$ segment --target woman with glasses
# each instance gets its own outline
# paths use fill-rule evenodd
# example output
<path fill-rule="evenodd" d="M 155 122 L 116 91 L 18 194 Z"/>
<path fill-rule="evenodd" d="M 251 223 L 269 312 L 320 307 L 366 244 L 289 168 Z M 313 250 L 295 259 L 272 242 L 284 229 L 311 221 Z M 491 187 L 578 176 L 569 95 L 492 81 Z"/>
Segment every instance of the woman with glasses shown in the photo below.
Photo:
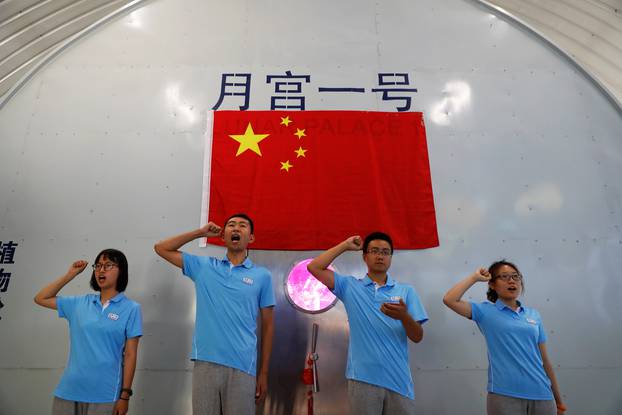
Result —
<path fill-rule="evenodd" d="M 444 296 L 443 302 L 455 312 L 473 321 L 477 324 L 487 343 L 489 359 L 487 409 L 488 415 L 552 415 L 563 413 L 566 409 L 562 401 L 554 372 L 545 347 L 546 337 L 541 317 L 537 310 L 523 306 L 518 299 L 524 289 L 524 281 L 516 265 L 503 260 L 492 264 L 488 269 L 480 268 L 451 288 Z M 487 301 L 479 303 L 461 300 L 466 291 L 477 282 L 484 282 L 488 284 Z"/>
<path fill-rule="evenodd" d="M 70 350 L 69 359 L 61 380 L 54 392 L 52 415 L 123 415 L 127 413 L 136 363 L 139 338 L 142 334 L 142 319 L 140 305 L 123 295 L 128 283 L 128 263 L 124 253 L 114 249 L 107 249 L 97 254 L 90 280 L 90 287 L 99 293 L 76 296 L 57 296 L 59 291 L 85 269 L 88 263 L 83 260 L 75 261 L 66 273 L 45 287 L 33 299 L 38 305 L 57 310 L 59 316 L 68 320 L 70 332 Z"/>

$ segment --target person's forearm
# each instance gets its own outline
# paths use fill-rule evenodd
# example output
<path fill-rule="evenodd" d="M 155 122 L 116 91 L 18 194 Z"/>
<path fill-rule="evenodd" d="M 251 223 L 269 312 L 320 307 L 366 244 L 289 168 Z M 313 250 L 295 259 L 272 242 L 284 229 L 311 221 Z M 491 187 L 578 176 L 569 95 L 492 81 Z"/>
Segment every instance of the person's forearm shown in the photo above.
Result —
<path fill-rule="evenodd" d="M 132 389 L 133 380 L 137 363 L 138 338 L 134 338 L 136 339 L 131 339 L 126 342 L 126 348 L 124 354 L 123 372 L 122 385 L 122 389 Z M 122 399 L 127 400 L 131 399 L 129 393 L 125 391 L 121 391 L 119 398 Z"/>
<path fill-rule="evenodd" d="M 126 354 L 124 359 L 123 378 L 123 384 L 122 389 L 131 389 L 135 372 L 137 359 L 136 353 Z"/>
<path fill-rule="evenodd" d="M 166 251 L 170 252 L 179 250 L 185 244 L 203 236 L 203 235 L 200 229 L 198 229 L 191 231 L 187 232 L 165 239 L 156 243 L 155 248 L 156 252 L 162 251 Z"/>
<path fill-rule="evenodd" d="M 308 265 L 308 269 L 312 274 L 314 269 L 320 271 L 326 270 L 331 263 L 341 254 L 348 250 L 347 246 L 345 241 L 325 251 L 312 260 Z"/>
<path fill-rule="evenodd" d="M 563 404 L 557 381 L 553 368 L 550 362 L 546 361 L 548 362 L 544 362 L 544 367 L 545 371 L 551 382 L 551 386 L 554 397 L 557 404 Z"/>
<path fill-rule="evenodd" d="M 403 326 L 409 339 L 414 342 L 417 343 L 421 341 L 423 337 L 423 327 L 408 314 L 404 319 L 401 320 Z"/>
<path fill-rule="evenodd" d="M 474 285 L 478 281 L 476 277 L 472 274 L 460 281 L 450 289 L 447 292 L 443 298 L 443 302 L 447 305 L 451 303 L 459 302 L 468 289 Z"/>
<path fill-rule="evenodd" d="M 42 300 L 44 300 L 56 297 L 56 296 L 61 289 L 72 280 L 72 279 L 76 277 L 68 272 L 55 280 L 40 290 L 36 295 L 34 300 L 38 303 Z"/>
<path fill-rule="evenodd" d="M 261 334 L 261 357 L 259 370 L 259 374 L 267 375 L 269 371 L 269 364 L 271 356 L 272 347 L 273 339 L 273 323 L 272 321 L 268 323 L 262 323 Z"/>

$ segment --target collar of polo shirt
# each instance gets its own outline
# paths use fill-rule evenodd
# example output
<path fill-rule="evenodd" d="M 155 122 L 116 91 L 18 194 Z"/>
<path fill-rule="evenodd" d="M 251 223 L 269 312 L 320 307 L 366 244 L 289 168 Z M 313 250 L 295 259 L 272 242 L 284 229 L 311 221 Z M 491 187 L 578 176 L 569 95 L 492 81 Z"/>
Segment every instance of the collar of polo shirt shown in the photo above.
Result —
<path fill-rule="evenodd" d="M 495 305 L 498 310 L 502 310 L 505 308 L 507 308 L 511 310 L 511 311 L 515 311 L 500 299 L 496 299 L 498 300 L 495 303 Z M 521 302 L 517 300 L 517 303 L 518 307 L 516 311 L 519 312 L 524 311 L 522 306 Z"/>
<path fill-rule="evenodd" d="M 253 263 L 250 258 L 246 257 L 244 261 L 240 264 L 243 266 L 248 269 L 250 269 L 253 265 Z M 228 264 L 232 264 L 231 263 L 227 257 L 226 254 L 221 261 Z"/>
<path fill-rule="evenodd" d="M 387 286 L 391 287 L 395 285 L 395 280 L 392 279 L 388 273 L 387 275 L 387 280 L 385 284 L 382 286 Z M 365 286 L 370 285 L 374 283 L 374 281 L 368 276 L 370 275 L 366 275 L 363 279 L 363 282 Z"/>
<path fill-rule="evenodd" d="M 125 294 L 122 292 L 119 293 L 107 301 L 112 302 L 118 302 L 125 298 Z M 101 300 L 101 296 L 96 294 L 94 298 L 93 297 L 93 302 L 98 302 L 98 304 Z"/>

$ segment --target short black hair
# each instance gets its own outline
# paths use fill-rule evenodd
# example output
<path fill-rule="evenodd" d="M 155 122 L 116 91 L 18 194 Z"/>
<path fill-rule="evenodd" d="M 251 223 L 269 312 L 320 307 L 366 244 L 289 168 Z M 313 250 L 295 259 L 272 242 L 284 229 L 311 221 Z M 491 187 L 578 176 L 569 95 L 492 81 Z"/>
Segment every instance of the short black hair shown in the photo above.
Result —
<path fill-rule="evenodd" d="M 393 243 L 391 237 L 387 234 L 383 232 L 377 231 L 371 233 L 365 237 L 363 244 L 363 253 L 367 253 L 367 249 L 370 242 L 374 240 L 381 240 L 386 241 L 390 245 L 391 253 L 392 255 L 393 253 Z"/>
<path fill-rule="evenodd" d="M 116 284 L 116 291 L 121 292 L 126 290 L 128 283 L 128 262 L 126 256 L 121 251 L 114 249 L 105 249 L 98 254 L 95 260 L 94 264 L 97 264 L 99 260 L 103 257 L 115 263 L 119 269 L 119 273 Z M 90 281 L 91 288 L 96 291 L 101 291 L 101 289 L 97 283 L 94 269 Z"/>
<path fill-rule="evenodd" d="M 237 217 L 242 218 L 248 221 L 250 225 L 250 228 L 251 234 L 254 234 L 254 225 L 253 221 L 247 214 L 243 213 L 235 213 L 237 214 L 230 215 L 224 223 L 225 227 L 227 223 L 233 218 Z"/>
<path fill-rule="evenodd" d="M 514 269 L 521 277 L 521 296 L 524 292 L 525 287 L 521 272 L 515 264 L 505 259 L 501 259 L 493 263 L 489 266 L 488 270 L 491 276 L 490 282 L 495 281 L 498 277 L 497 271 L 501 267 L 505 265 L 510 267 Z M 487 294 L 487 299 L 491 302 L 496 302 L 498 298 L 498 295 L 496 291 L 489 287 Z"/>

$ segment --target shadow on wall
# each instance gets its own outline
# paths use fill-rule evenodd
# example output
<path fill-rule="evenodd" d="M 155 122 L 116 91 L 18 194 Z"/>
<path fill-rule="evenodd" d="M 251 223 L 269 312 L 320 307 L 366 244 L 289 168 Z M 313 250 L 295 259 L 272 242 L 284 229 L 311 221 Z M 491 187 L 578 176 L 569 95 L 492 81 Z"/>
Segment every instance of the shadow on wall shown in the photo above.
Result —
<path fill-rule="evenodd" d="M 143 333 L 139 353 L 139 361 L 136 385 L 139 389 L 143 410 L 138 413 L 153 414 L 157 413 L 166 414 L 179 413 L 180 407 L 190 414 L 192 385 L 192 363 L 189 359 L 195 318 L 195 295 L 193 282 L 181 274 L 181 270 L 158 258 L 154 255 L 145 266 L 146 275 L 138 281 L 148 282 L 148 286 L 138 288 L 137 292 L 142 294 L 136 299 L 142 304 L 143 318 Z"/>
<path fill-rule="evenodd" d="M 274 337 L 269 378 L 269 393 L 262 408 L 258 409 L 257 414 L 288 414 L 297 413 L 294 408 L 303 407 L 305 398 L 306 388 L 302 383 L 301 376 L 304 367 L 310 335 L 304 328 L 305 323 L 302 315 L 289 306 L 283 294 L 276 289 L 277 304 L 274 311 Z"/>

